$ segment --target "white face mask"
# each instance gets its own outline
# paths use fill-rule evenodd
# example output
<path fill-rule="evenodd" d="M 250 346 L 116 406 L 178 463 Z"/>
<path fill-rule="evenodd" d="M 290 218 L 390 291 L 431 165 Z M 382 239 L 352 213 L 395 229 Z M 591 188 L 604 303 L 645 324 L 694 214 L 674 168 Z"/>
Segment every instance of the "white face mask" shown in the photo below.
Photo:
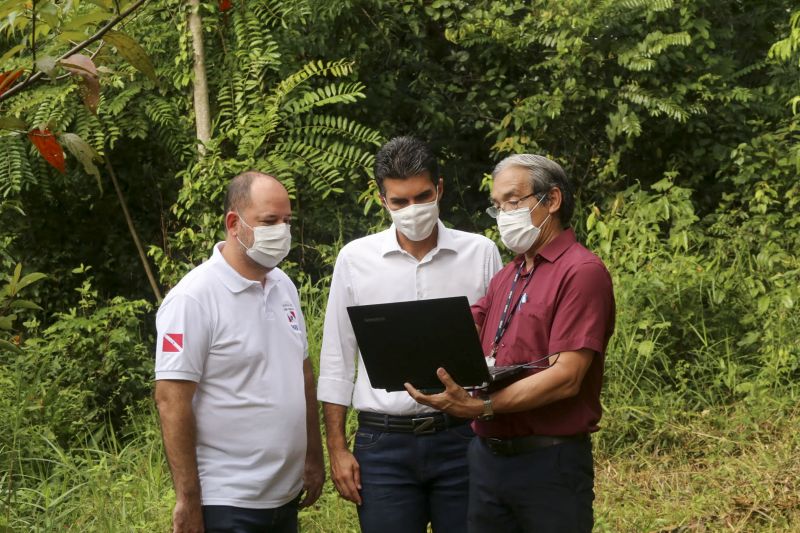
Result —
<path fill-rule="evenodd" d="M 539 237 L 541 229 L 549 219 L 550 215 L 538 227 L 533 224 L 529 214 L 544 200 L 543 196 L 536 205 L 531 208 L 521 208 L 507 212 L 500 212 L 497 217 L 498 228 L 504 245 L 516 253 L 523 253 L 530 249 Z"/>
<path fill-rule="evenodd" d="M 437 223 L 439 213 L 438 202 L 438 190 L 437 197 L 434 201 L 423 204 L 413 204 L 397 210 L 389 210 L 390 215 L 398 231 L 412 241 L 422 241 L 429 237 Z"/>
<path fill-rule="evenodd" d="M 243 224 L 252 230 L 254 235 L 254 241 L 251 247 L 245 246 L 237 235 L 237 239 L 246 250 L 246 255 L 260 265 L 266 268 L 273 268 L 285 258 L 290 249 L 291 242 L 290 225 L 285 223 L 273 225 L 252 227 L 245 222 L 243 218 L 239 214 L 239 218 Z"/>

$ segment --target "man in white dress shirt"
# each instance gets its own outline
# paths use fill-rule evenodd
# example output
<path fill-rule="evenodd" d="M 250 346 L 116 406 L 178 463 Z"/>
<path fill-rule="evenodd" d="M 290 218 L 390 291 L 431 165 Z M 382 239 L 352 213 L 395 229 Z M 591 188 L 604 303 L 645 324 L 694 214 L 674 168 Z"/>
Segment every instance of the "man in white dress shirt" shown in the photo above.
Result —
<path fill-rule="evenodd" d="M 340 496 L 357 504 L 361 529 L 366 533 L 425 533 L 429 522 L 435 532 L 466 531 L 468 487 L 467 446 L 474 435 L 467 420 L 455 418 L 416 403 L 405 391 L 393 392 L 372 388 L 363 365 L 346 308 L 350 306 L 466 295 L 472 304 L 485 294 L 491 277 L 503 266 L 496 246 L 486 237 L 446 228 L 438 219 L 438 206 L 444 190 L 436 158 L 426 144 L 411 137 L 398 137 L 388 142 L 376 155 L 375 178 L 393 224 L 388 230 L 350 242 L 340 251 L 335 265 L 325 319 L 317 396 L 323 404 L 332 478 Z M 349 450 L 345 433 L 346 414 L 350 404 L 360 413 L 353 453 Z M 398 331 L 396 335 L 408 335 L 414 332 Z"/>

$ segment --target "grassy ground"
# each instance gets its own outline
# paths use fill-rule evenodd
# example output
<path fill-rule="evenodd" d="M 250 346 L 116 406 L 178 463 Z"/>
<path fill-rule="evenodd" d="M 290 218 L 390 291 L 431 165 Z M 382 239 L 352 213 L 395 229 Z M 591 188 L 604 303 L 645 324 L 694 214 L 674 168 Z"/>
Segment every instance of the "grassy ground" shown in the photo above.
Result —
<path fill-rule="evenodd" d="M 605 428 L 596 440 L 596 531 L 619 532 L 650 532 L 763 531 L 800 532 L 800 408 L 772 403 L 769 407 L 741 405 L 696 413 L 679 412 L 663 413 L 651 420 L 642 436 L 625 444 L 614 440 L 626 416 L 623 410 L 608 409 Z M 12 498 L 3 497 L 0 509 L 0 531 L 168 531 L 173 496 L 154 417 L 139 423 L 136 439 L 124 446 L 111 442 L 103 452 L 90 446 L 79 455 L 54 455 L 47 475 L 42 475 L 44 463 L 21 458 L 20 467 L 27 475 L 41 480 L 35 488 L 15 491 Z M 322 498 L 313 508 L 301 512 L 301 531 L 328 533 L 358 531 L 355 508 L 337 497 L 329 481 Z"/>
<path fill-rule="evenodd" d="M 735 408 L 679 415 L 665 421 L 655 432 L 655 437 L 627 447 L 621 452 L 611 455 L 599 450 L 596 467 L 596 514 L 598 531 L 656 531 L 665 533 L 719 531 L 800 531 L 800 439 L 797 430 L 800 425 L 800 411 L 797 407 L 781 408 L 776 406 L 766 409 L 742 405 Z"/>
<path fill-rule="evenodd" d="M 599 437 L 596 448 L 596 531 L 617 532 L 654 532 L 667 533 L 727 531 L 740 532 L 767 531 L 800 532 L 800 435 L 800 409 L 780 406 L 751 408 L 743 406 L 661 418 L 650 434 L 612 454 L 603 449 L 611 439 Z M 303 513 L 303 531 L 326 532 L 343 532 L 358 531 L 354 507 L 338 499 L 330 485 L 316 508 Z"/>

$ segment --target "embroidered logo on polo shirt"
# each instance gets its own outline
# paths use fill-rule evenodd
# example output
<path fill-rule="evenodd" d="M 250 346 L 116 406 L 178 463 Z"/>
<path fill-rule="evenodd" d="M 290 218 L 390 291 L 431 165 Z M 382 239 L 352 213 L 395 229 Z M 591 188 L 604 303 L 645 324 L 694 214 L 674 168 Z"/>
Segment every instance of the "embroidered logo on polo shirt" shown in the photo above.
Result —
<path fill-rule="evenodd" d="M 162 344 L 162 352 L 167 352 L 178 353 L 182 352 L 183 348 L 183 333 L 167 333 L 163 335 Z"/>
<path fill-rule="evenodd" d="M 294 307 L 291 303 L 283 303 L 283 309 L 285 314 L 289 325 L 295 332 L 300 332 L 300 328 L 297 313 Z"/>

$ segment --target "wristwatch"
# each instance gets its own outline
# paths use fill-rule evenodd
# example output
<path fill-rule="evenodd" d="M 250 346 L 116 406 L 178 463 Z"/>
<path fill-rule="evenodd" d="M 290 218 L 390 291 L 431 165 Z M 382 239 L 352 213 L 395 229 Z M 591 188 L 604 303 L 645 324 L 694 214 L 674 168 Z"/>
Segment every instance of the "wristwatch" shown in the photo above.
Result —
<path fill-rule="evenodd" d="M 491 396 L 487 395 L 483 397 L 483 410 L 482 414 L 478 418 L 479 420 L 486 421 L 490 420 L 494 418 L 494 413 L 492 401 Z"/>

